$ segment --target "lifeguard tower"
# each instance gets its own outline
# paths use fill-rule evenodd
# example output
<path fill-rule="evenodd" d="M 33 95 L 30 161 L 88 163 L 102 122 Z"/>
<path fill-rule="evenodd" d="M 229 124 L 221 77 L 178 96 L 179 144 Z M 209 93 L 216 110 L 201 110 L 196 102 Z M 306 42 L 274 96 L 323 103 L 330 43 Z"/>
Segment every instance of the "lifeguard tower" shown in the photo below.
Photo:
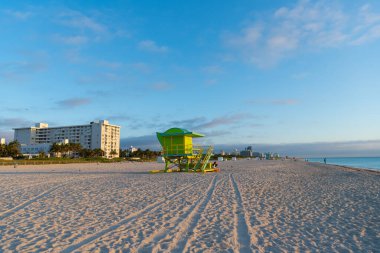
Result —
<path fill-rule="evenodd" d="M 168 172 L 218 172 L 219 168 L 214 168 L 209 161 L 213 151 L 213 147 L 211 146 L 205 147 L 193 145 L 193 138 L 197 138 L 204 137 L 204 135 L 179 128 L 172 128 L 162 133 L 157 133 L 157 137 L 162 147 L 162 155 L 165 161 L 165 170 L 157 170 L 151 171 L 151 173 Z"/>

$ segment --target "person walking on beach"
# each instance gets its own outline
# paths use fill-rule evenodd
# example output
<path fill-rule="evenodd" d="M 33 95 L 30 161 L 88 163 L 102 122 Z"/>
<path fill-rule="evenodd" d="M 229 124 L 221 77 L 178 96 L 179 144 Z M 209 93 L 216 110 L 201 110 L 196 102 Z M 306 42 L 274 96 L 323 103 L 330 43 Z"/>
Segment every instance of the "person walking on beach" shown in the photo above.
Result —
<path fill-rule="evenodd" d="M 327 161 L 325 157 L 324 159 L 324 163 L 325 165 Z"/>

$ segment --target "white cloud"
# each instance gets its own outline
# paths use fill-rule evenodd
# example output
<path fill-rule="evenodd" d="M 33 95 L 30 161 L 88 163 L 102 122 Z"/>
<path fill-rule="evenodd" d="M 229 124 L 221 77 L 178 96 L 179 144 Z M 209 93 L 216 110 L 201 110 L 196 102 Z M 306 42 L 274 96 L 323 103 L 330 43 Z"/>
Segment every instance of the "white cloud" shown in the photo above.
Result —
<path fill-rule="evenodd" d="M 54 40 L 58 41 L 58 42 L 70 45 L 80 45 L 85 44 L 88 42 L 88 38 L 85 36 L 81 35 L 67 36 L 59 35 L 55 35 L 53 36 Z"/>
<path fill-rule="evenodd" d="M 142 50 L 147 51 L 159 53 L 164 53 L 168 51 L 168 48 L 165 46 L 160 46 L 156 44 L 157 43 L 151 40 L 143 40 L 138 43 L 138 48 Z"/>
<path fill-rule="evenodd" d="M 146 63 L 142 62 L 137 62 L 130 65 L 130 66 L 135 69 L 144 73 L 147 73 L 151 71 L 151 67 Z"/>
<path fill-rule="evenodd" d="M 87 60 L 80 54 L 80 50 L 79 52 L 78 48 L 73 48 L 75 49 L 66 50 L 64 54 L 64 56 L 70 63 L 74 63 L 76 64 L 85 62 Z"/>
<path fill-rule="evenodd" d="M 223 72 L 221 67 L 217 65 L 208 65 L 210 66 L 206 66 L 202 68 L 202 71 L 209 74 L 218 74 L 222 72 Z"/>
<path fill-rule="evenodd" d="M 21 20 L 25 20 L 29 18 L 29 17 L 33 15 L 32 14 L 31 12 L 27 12 L 11 10 L 4 10 L 3 12 L 8 15 L 16 19 Z"/>
<path fill-rule="evenodd" d="M 153 89 L 156 90 L 162 91 L 164 90 L 168 90 L 172 88 L 173 86 L 170 84 L 166 82 L 157 82 L 159 83 L 154 83 L 152 86 Z"/>
<path fill-rule="evenodd" d="M 116 69 L 120 68 L 123 64 L 121 62 L 109 61 L 103 60 L 101 60 L 97 62 L 97 64 L 98 66 L 107 68 L 112 69 Z"/>
<path fill-rule="evenodd" d="M 302 80 L 306 78 L 311 74 L 307 72 L 297 72 L 299 73 L 294 73 L 296 74 L 291 75 L 291 78 L 298 80 Z"/>
<path fill-rule="evenodd" d="M 91 31 L 95 33 L 104 33 L 108 31 L 107 27 L 94 19 L 94 18 L 89 17 L 84 14 L 80 12 L 71 10 L 66 10 L 68 11 L 62 12 L 59 16 L 59 22 L 63 25 L 75 28 L 81 30 L 87 30 Z"/>
<path fill-rule="evenodd" d="M 241 58 L 260 67 L 270 67 L 276 64 L 284 58 L 289 57 L 299 51 L 306 50 L 312 50 L 316 48 L 327 48 L 351 45 L 360 45 L 380 38 L 380 14 L 373 13 L 371 6 L 366 5 L 353 12 L 347 12 L 340 6 L 330 1 L 310 1 L 304 0 L 291 7 L 281 7 L 263 19 L 251 23 L 242 28 L 238 34 L 234 33 L 227 34 L 224 38 L 226 44 L 237 51 Z"/>
<path fill-rule="evenodd" d="M 272 100 L 268 99 L 252 100 L 246 102 L 249 104 L 253 104 L 258 105 L 262 104 L 263 105 L 294 105 L 299 103 L 300 102 L 299 100 L 288 98 L 290 99 L 276 99 Z"/>

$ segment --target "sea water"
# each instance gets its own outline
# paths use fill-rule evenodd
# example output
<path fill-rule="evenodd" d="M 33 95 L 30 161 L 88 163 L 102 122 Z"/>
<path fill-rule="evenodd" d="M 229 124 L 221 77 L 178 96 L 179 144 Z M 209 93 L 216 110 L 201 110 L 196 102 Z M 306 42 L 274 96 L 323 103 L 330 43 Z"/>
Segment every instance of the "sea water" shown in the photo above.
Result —
<path fill-rule="evenodd" d="M 331 157 L 331 158 L 327 157 L 326 160 L 326 164 L 341 165 L 351 167 L 368 169 L 380 171 L 380 157 L 343 157 L 335 158 Z M 310 162 L 317 162 L 324 163 L 324 158 L 307 158 L 306 160 Z"/>

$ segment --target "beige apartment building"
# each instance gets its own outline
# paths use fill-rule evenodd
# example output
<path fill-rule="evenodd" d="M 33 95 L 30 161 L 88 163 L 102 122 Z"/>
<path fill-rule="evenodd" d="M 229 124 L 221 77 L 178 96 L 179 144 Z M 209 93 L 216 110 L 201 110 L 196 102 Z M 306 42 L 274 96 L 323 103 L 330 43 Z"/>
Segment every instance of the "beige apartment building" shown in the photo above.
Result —
<path fill-rule="evenodd" d="M 61 143 L 67 141 L 71 143 L 80 143 L 83 148 L 90 149 L 102 149 L 105 153 L 105 157 L 110 158 L 119 157 L 120 141 L 120 126 L 112 125 L 106 120 L 99 120 L 86 125 L 80 125 L 57 127 L 50 127 L 45 123 L 37 123 L 34 127 L 20 128 L 14 128 L 14 140 L 17 140 L 21 145 L 21 152 L 24 154 L 37 154 L 41 151 L 47 153 L 53 143 Z"/>

